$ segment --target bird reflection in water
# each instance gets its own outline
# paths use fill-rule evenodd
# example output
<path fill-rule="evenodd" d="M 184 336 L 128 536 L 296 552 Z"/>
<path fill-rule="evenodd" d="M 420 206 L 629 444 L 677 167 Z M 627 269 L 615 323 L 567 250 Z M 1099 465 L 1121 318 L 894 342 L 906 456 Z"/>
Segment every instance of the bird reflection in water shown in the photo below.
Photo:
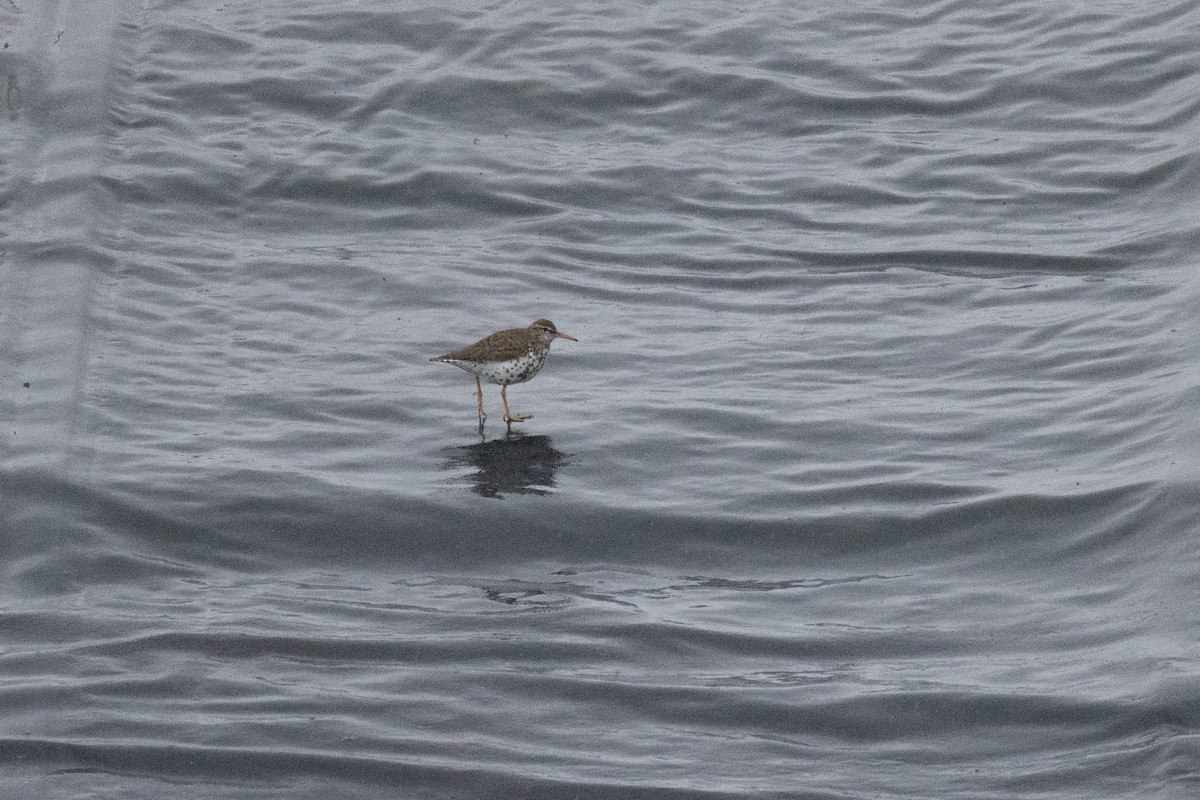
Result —
<path fill-rule="evenodd" d="M 567 463 L 565 454 L 554 448 L 551 437 L 544 435 L 528 435 L 520 433 L 509 433 L 506 437 L 450 449 L 448 453 L 446 469 L 470 468 L 476 471 L 465 478 L 471 482 L 472 491 L 481 496 L 502 499 L 505 494 L 548 495 L 554 489 L 557 469 Z"/>

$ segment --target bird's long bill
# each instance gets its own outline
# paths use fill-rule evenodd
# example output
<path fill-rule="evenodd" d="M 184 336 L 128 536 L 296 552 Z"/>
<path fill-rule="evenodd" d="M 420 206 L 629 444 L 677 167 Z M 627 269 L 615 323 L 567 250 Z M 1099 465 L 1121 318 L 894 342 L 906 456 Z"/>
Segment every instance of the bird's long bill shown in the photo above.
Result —
<path fill-rule="evenodd" d="M 555 335 L 558 338 L 562 338 L 568 340 L 577 342 L 578 340 L 574 337 L 560 332 L 556 332 Z"/>

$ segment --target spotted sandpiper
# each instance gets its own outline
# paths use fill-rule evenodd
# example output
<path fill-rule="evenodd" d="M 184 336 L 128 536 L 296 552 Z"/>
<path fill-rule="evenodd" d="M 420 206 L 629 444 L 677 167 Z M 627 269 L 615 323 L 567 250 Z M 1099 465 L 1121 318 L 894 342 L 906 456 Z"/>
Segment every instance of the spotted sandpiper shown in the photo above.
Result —
<path fill-rule="evenodd" d="M 481 428 L 486 415 L 484 411 L 481 379 L 502 386 L 501 395 L 504 406 L 506 423 L 522 422 L 533 416 L 514 413 L 509 408 L 506 395 L 506 385 L 528 381 L 538 373 L 547 359 L 551 342 L 556 338 L 577 341 L 574 337 L 558 331 L 551 321 L 539 318 L 527 327 L 498 331 L 462 349 L 429 360 L 452 364 L 474 375 L 477 386 L 477 404 Z"/>

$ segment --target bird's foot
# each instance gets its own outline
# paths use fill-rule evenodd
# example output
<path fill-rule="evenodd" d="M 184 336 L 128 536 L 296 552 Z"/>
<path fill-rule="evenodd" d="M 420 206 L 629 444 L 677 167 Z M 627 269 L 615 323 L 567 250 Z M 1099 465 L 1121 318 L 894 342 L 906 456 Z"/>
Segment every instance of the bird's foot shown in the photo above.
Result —
<path fill-rule="evenodd" d="M 504 421 L 510 424 L 514 422 L 523 422 L 534 417 L 531 415 L 523 415 L 515 412 L 505 413 Z"/>

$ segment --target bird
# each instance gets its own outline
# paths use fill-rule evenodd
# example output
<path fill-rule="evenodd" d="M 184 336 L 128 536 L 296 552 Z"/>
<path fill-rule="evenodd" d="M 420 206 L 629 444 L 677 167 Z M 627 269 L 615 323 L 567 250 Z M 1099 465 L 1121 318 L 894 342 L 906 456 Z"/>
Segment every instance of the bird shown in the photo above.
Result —
<path fill-rule="evenodd" d="M 481 380 L 501 385 L 501 396 L 505 411 L 504 420 L 509 425 L 530 419 L 533 415 L 521 415 L 510 410 L 505 393 L 508 385 L 528 381 L 540 371 L 548 356 L 551 342 L 557 339 L 579 341 L 574 337 L 558 331 L 554 323 L 546 319 L 537 319 L 529 327 L 500 330 L 462 349 L 429 359 L 438 362 L 449 363 L 474 375 L 477 387 L 477 405 L 481 430 L 485 416 Z"/>

